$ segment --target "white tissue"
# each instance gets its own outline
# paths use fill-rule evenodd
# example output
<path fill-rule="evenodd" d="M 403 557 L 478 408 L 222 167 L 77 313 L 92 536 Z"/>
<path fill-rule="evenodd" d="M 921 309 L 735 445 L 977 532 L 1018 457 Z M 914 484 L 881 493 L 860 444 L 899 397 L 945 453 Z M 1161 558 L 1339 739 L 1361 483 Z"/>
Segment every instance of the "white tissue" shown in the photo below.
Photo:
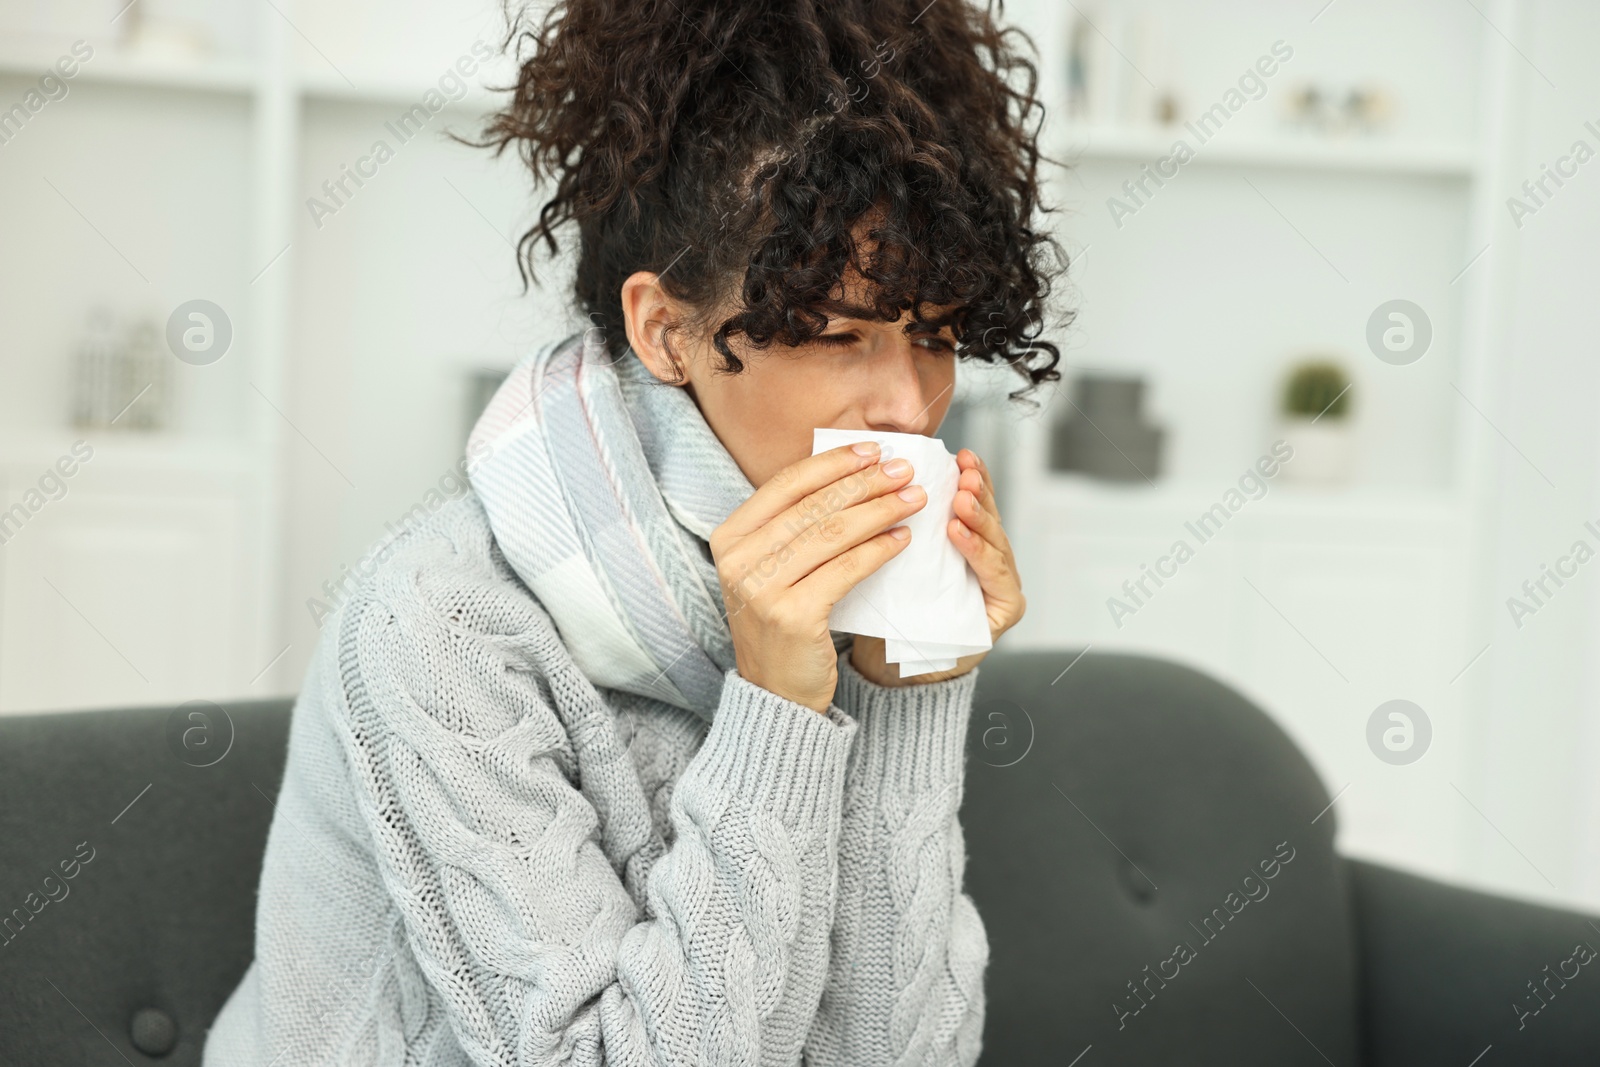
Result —
<path fill-rule="evenodd" d="M 887 662 L 899 665 L 902 679 L 955 667 L 957 658 L 992 648 L 981 587 L 973 571 L 951 541 L 948 531 L 960 472 L 956 462 L 939 439 L 913 434 L 819 428 L 814 430 L 813 454 L 843 445 L 872 440 L 880 445 L 883 461 L 901 457 L 913 465 L 912 483 L 921 486 L 928 494 L 928 503 L 903 523 L 912 532 L 909 544 L 894 558 L 856 585 L 833 609 L 828 623 L 833 631 L 885 638 Z"/>

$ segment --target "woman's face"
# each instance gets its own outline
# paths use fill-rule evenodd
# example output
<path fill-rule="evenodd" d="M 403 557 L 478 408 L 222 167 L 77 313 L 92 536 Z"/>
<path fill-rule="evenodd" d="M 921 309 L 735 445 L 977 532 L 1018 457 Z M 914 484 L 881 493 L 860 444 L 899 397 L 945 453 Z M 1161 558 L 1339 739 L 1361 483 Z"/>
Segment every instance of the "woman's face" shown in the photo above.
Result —
<path fill-rule="evenodd" d="M 784 467 L 812 454 L 812 429 L 825 427 L 933 435 L 951 404 L 956 370 L 954 330 L 915 326 L 904 313 L 895 323 L 835 315 L 819 338 L 795 349 L 776 344 L 763 351 L 743 348 L 739 337 L 728 342 L 744 363 L 744 370 L 732 374 L 721 369 L 721 357 L 707 340 L 692 343 L 681 334 L 673 335 L 673 350 L 686 361 L 681 374 L 708 423 L 753 485 L 759 487 Z M 664 382 L 680 380 L 661 341 L 662 327 L 681 312 L 650 272 L 637 272 L 624 283 L 622 296 L 629 343 L 650 370 Z M 867 303 L 859 275 L 847 276 L 844 300 L 859 306 Z M 949 309 L 924 306 L 924 313 L 939 315 Z"/>

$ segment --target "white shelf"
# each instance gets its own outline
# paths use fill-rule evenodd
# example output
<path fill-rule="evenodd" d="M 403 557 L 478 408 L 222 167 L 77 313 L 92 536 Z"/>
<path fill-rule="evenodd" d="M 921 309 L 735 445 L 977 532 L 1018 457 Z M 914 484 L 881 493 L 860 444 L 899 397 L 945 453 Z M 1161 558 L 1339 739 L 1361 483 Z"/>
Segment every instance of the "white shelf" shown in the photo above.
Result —
<path fill-rule="evenodd" d="M 234 440 L 196 437 L 170 433 L 151 433 L 66 427 L 54 435 L 0 440 L 0 469 L 18 475 L 36 474 L 70 452 L 72 443 L 81 439 L 93 446 L 93 458 L 84 464 L 97 470 L 115 466 L 118 470 L 179 473 L 186 472 L 249 476 L 255 469 L 255 460 L 246 443 Z"/>
<path fill-rule="evenodd" d="M 1271 480 L 1265 497 L 1248 500 L 1241 513 L 1278 517 L 1329 517 L 1365 519 L 1455 520 L 1464 504 L 1459 495 L 1445 489 L 1408 489 L 1353 485 L 1319 485 Z M 1226 479 L 1204 480 L 1157 480 L 1153 486 L 1144 482 L 1115 483 L 1081 475 L 1052 473 L 1039 480 L 1032 489 L 1048 504 L 1099 511 L 1202 511 L 1219 501 L 1226 491 L 1238 485 Z"/>
<path fill-rule="evenodd" d="M 254 64 L 245 60 L 225 57 L 186 61 L 142 57 L 136 54 L 120 53 L 102 45 L 89 60 L 78 62 L 78 68 L 71 80 L 125 86 L 168 88 L 228 95 L 247 95 L 253 91 L 258 82 L 258 70 Z M 0 75 L 34 80 L 51 71 L 63 52 L 37 49 L 0 50 Z"/>
<path fill-rule="evenodd" d="M 120 53 L 102 45 L 88 61 L 81 61 L 71 81 L 134 87 L 167 88 L 207 94 L 247 96 L 262 88 L 263 71 L 252 61 L 226 57 L 187 61 Z M 350 82 L 332 70 L 291 73 L 288 86 L 306 100 L 406 106 L 420 102 L 429 89 L 437 89 L 433 83 L 400 73 L 362 72 L 353 74 Z M 33 81 L 50 72 L 61 52 L 34 48 L 0 49 L 0 77 L 13 77 Z M 507 94 L 492 91 L 477 83 L 469 83 L 467 94 L 460 100 L 446 100 L 446 108 L 484 113 L 496 107 Z"/>
<path fill-rule="evenodd" d="M 1181 137 L 1195 152 L 1187 165 L 1235 166 L 1326 171 L 1330 169 L 1378 174 L 1470 178 L 1476 168 L 1477 150 L 1473 144 L 1405 141 L 1381 136 L 1330 138 L 1287 134 L 1269 137 L 1229 136 L 1225 129 L 1203 144 L 1186 126 L 1138 127 L 1119 125 L 1065 124 L 1049 135 L 1052 154 L 1072 162 L 1087 160 L 1154 162 L 1170 152 L 1175 141 Z"/>
<path fill-rule="evenodd" d="M 334 71 L 302 72 L 297 76 L 298 91 L 305 99 L 315 101 L 366 103 L 405 107 L 419 103 L 430 89 L 438 90 L 434 83 L 398 74 L 354 73 L 349 81 Z M 446 109 L 485 112 L 497 107 L 507 94 L 491 91 L 476 83 L 469 83 L 466 95 L 460 100 L 446 100 Z"/>

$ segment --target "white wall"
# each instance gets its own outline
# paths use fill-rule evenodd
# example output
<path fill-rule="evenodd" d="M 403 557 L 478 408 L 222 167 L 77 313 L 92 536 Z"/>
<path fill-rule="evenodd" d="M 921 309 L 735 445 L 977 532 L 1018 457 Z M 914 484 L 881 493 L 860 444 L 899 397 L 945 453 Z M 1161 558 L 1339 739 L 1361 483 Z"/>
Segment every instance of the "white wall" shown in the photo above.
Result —
<path fill-rule="evenodd" d="M 1593 407 L 1600 394 L 1600 371 L 1593 356 L 1600 315 L 1594 297 L 1594 249 L 1600 241 L 1600 165 L 1590 162 L 1518 230 L 1505 210 L 1489 256 L 1506 310 L 1495 340 L 1503 359 L 1493 407 L 1485 409 L 1503 433 L 1490 456 L 1492 556 L 1485 571 L 1480 608 L 1488 651 L 1472 672 L 1482 697 L 1474 746 L 1484 785 L 1478 803 L 1493 820 L 1480 820 L 1473 845 L 1479 866 L 1493 866 L 1527 889 L 1600 898 L 1600 733 L 1600 691 L 1596 685 L 1600 572 L 1587 565 L 1518 629 L 1505 602 L 1581 537 L 1600 548 L 1600 538 L 1582 529 L 1585 521 L 1600 521 L 1596 490 L 1600 456 Z M 1530 4 L 1515 37 L 1526 58 L 1515 62 L 1515 119 L 1503 163 L 1508 194 L 1581 139 L 1600 150 L 1600 138 L 1583 128 L 1586 121 L 1600 122 L 1600 74 L 1593 62 L 1593 45 L 1600 40 L 1600 9 L 1577 0 Z"/>

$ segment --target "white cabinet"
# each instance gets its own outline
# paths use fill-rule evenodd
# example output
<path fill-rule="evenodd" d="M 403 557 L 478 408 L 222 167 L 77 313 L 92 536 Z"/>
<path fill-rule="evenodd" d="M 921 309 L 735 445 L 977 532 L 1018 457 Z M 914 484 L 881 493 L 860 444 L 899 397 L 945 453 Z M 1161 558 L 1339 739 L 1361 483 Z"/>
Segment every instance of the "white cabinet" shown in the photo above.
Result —
<path fill-rule="evenodd" d="M 1464 540 L 1456 506 L 1446 497 L 1404 497 L 1356 492 L 1326 494 L 1274 488 L 1260 500 L 1249 501 L 1219 529 L 1197 537 L 1195 521 L 1218 497 L 1199 486 L 1108 487 L 1077 478 L 1036 478 L 1027 492 L 1012 496 L 1007 524 L 1031 531 L 1019 548 L 1019 566 L 1030 594 L 1028 616 L 1007 641 L 1023 647 L 1062 648 L 1063 670 L 1081 648 L 1150 654 L 1184 662 L 1231 685 L 1264 709 L 1296 741 L 1332 795 L 1341 794 L 1338 818 L 1344 848 L 1411 866 L 1448 871 L 1463 847 L 1461 811 L 1436 801 L 1464 774 L 1468 749 L 1462 725 L 1463 611 Z M 1412 701 L 1427 714 L 1434 733 L 1425 757 L 1406 767 L 1383 763 L 1368 747 L 1366 722 L 1379 705 L 1394 698 Z"/>
<path fill-rule="evenodd" d="M 1064 508 L 1042 520 L 1049 531 L 1041 558 L 1019 561 L 1030 589 L 1039 591 L 1029 600 L 1029 633 L 1049 636 L 1048 644 L 1093 645 L 1099 648 L 1131 648 L 1179 659 L 1212 671 L 1224 669 L 1237 660 L 1233 634 L 1238 628 L 1236 600 L 1223 592 L 1237 570 L 1237 546 L 1231 540 L 1207 545 L 1184 564 L 1165 563 L 1173 540 L 1150 537 L 1146 531 L 1115 532 L 1122 523 Z M 1174 573 L 1158 586 L 1148 572 L 1157 565 Z"/>
<path fill-rule="evenodd" d="M 251 665 L 257 607 L 252 603 L 247 476 L 210 457 L 187 460 L 178 449 L 118 448 L 119 443 L 99 447 L 95 457 L 64 483 L 65 495 L 46 501 L 20 524 L 8 523 L 0 553 L 0 712 L 171 703 L 244 694 L 262 664 Z M 8 507 L 23 497 L 49 463 L 15 459 L 4 469 L 3 499 Z"/>

